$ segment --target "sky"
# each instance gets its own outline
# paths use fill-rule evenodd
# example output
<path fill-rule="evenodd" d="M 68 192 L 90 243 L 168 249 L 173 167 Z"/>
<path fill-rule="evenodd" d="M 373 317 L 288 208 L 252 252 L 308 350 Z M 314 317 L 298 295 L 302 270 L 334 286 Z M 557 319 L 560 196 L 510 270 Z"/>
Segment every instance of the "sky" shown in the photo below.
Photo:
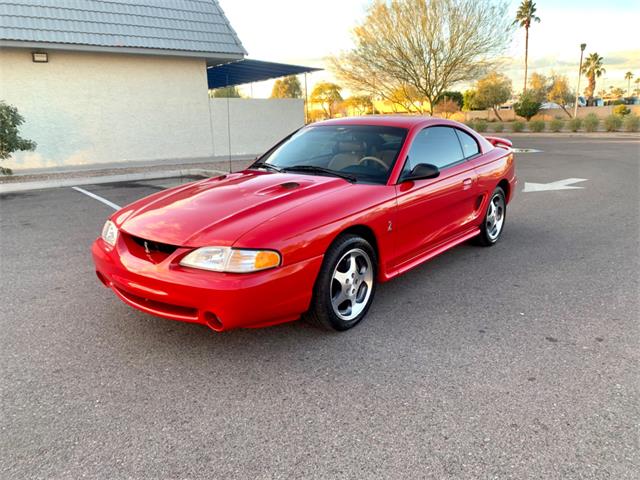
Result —
<path fill-rule="evenodd" d="M 640 77 L 640 2 L 636 0 L 537 0 L 536 4 L 541 23 L 535 23 L 530 30 L 529 49 L 529 72 L 550 74 L 552 70 L 567 75 L 574 86 L 577 78 L 581 42 L 588 44 L 584 56 L 595 51 L 603 57 L 606 74 L 598 80 L 596 91 L 612 85 L 626 89 L 625 72 L 633 71 L 634 79 Z M 221 6 L 249 54 L 248 58 L 325 68 L 325 57 L 348 50 L 352 46 L 351 29 L 364 18 L 369 0 L 218 0 Z M 515 90 L 521 90 L 524 76 L 524 28 L 513 31 L 512 40 L 506 51 L 500 70 L 512 79 Z M 262 82 L 242 89 L 244 94 L 256 97 L 269 97 L 273 82 Z M 308 75 L 309 88 L 318 81 L 335 79 L 329 70 Z M 519 1 L 508 2 L 510 16 L 514 17 Z M 456 89 L 464 89 L 469 85 L 457 85 Z M 581 90 L 586 83 L 583 76 Z"/>

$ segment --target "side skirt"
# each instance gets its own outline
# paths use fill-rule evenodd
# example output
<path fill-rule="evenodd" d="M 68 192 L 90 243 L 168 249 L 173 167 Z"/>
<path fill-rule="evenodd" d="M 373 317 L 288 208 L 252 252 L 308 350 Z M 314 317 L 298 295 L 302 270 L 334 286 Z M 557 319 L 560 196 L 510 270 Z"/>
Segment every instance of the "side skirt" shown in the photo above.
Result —
<path fill-rule="evenodd" d="M 472 238 L 476 236 L 480 233 L 479 227 L 474 227 L 474 228 L 422 254 L 400 265 L 396 270 L 386 273 L 381 280 L 386 281 L 390 280 L 418 266 L 436 256 Z"/>

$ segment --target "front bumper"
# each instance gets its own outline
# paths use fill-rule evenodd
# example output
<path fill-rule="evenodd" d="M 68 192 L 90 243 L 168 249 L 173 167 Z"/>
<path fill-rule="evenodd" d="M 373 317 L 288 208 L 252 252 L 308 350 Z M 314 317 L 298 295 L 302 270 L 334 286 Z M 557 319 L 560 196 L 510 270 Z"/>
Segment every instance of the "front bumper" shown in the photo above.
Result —
<path fill-rule="evenodd" d="M 295 320 L 309 308 L 314 283 L 322 262 L 321 256 L 294 264 L 251 274 L 228 274 L 180 267 L 175 258 L 184 255 L 185 249 L 180 249 L 161 262 L 155 263 L 137 257 L 128 252 L 120 238 L 113 248 L 98 237 L 91 248 L 97 274 L 102 283 L 113 290 L 120 299 L 129 305 L 147 313 L 169 319 L 206 325 L 217 331 L 243 327 L 255 328 Z"/>

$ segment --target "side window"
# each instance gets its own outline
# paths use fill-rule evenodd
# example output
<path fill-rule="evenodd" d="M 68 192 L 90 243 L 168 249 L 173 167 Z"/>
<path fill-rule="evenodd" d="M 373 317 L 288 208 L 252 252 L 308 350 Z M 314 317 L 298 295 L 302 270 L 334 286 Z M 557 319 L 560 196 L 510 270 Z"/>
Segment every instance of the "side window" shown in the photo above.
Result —
<path fill-rule="evenodd" d="M 455 130 L 460 140 L 465 158 L 471 157 L 480 153 L 478 144 L 474 138 L 468 134 L 460 130 Z"/>
<path fill-rule="evenodd" d="M 405 165 L 404 172 L 410 172 L 417 164 L 424 163 L 435 165 L 440 169 L 463 160 L 464 156 L 458 138 L 454 129 L 449 127 L 427 127 L 416 135 L 410 148 L 407 161 Z"/>

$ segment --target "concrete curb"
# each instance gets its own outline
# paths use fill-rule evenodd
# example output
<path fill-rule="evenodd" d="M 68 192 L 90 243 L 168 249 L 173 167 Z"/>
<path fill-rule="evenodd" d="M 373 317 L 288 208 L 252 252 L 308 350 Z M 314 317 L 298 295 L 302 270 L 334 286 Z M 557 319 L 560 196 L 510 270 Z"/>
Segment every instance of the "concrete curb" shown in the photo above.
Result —
<path fill-rule="evenodd" d="M 101 176 L 69 178 L 39 181 L 29 182 L 20 182 L 0 184 L 0 194 L 19 192 L 34 190 L 57 188 L 87 185 L 112 183 L 132 181 L 162 179 L 180 177 L 195 176 L 210 177 L 228 173 L 223 171 L 204 169 L 186 169 L 184 170 L 174 170 L 111 175 Z"/>

